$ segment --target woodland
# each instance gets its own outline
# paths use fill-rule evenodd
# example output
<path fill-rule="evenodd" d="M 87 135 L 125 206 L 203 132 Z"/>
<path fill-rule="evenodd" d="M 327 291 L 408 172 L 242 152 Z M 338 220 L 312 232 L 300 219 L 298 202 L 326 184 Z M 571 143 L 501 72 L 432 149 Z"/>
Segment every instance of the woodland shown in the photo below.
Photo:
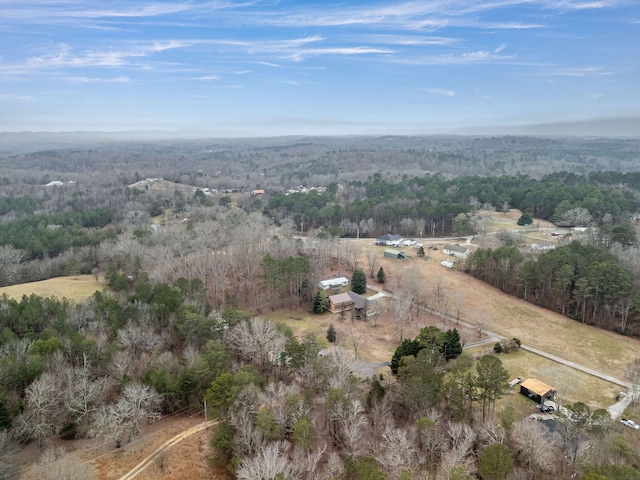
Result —
<path fill-rule="evenodd" d="M 553 478 L 640 479 L 640 440 L 609 419 L 608 412 L 575 402 L 553 432 L 499 404 L 509 379 L 498 355 L 475 358 L 461 352 L 457 330 L 423 329 L 415 339 L 399 338 L 391 376 L 357 376 L 352 353 L 331 347 L 327 356 L 317 354 L 331 343 L 331 335 L 296 337 L 288 326 L 262 318 L 268 311 L 317 311 L 318 281 L 331 269 L 354 272 L 363 267 L 362 257 L 344 237 L 374 237 L 391 231 L 407 237 L 452 237 L 489 234 L 478 210 L 506 211 L 514 207 L 526 213 L 523 228 L 536 228 L 535 218 L 586 231 L 583 236 L 567 236 L 555 250 L 535 252 L 522 248 L 517 235 L 503 234 L 496 249 L 477 249 L 464 265 L 465 271 L 509 293 L 585 323 L 637 337 L 640 330 L 640 253 L 635 224 L 640 206 L 639 140 L 523 137 L 413 137 L 283 138 L 244 140 L 120 140 L 109 136 L 0 136 L 0 286 L 87 273 L 106 280 L 108 287 L 82 302 L 26 295 L 22 299 L 0 298 L 0 478 L 57 478 L 15 463 L 16 452 L 34 444 L 54 464 L 80 478 L 96 478 L 88 464 L 69 462 L 58 439 L 100 439 L 115 449 L 131 441 L 148 421 L 208 404 L 211 417 L 220 420 L 212 437 L 212 465 L 237 479 L 549 479 Z M 425 301 L 404 285 L 394 285 L 393 315 L 401 322 Z M 374 284 L 377 271 L 370 265 L 369 282 Z"/>

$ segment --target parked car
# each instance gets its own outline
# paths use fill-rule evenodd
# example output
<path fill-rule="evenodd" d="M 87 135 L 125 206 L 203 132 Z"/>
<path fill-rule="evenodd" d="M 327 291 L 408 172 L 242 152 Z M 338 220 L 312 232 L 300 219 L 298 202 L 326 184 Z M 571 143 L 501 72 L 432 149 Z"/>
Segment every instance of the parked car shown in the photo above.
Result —
<path fill-rule="evenodd" d="M 621 423 L 629 427 L 638 430 L 636 429 L 640 429 L 640 425 L 639 425 L 632 420 L 624 418 L 620 419 Z"/>
<path fill-rule="evenodd" d="M 510 381 L 509 383 L 509 387 L 513 387 L 518 384 L 521 383 L 522 379 L 521 377 L 516 377 L 516 378 Z"/>
<path fill-rule="evenodd" d="M 541 405 L 540 407 L 540 411 L 543 413 L 549 413 L 551 414 L 555 412 L 555 408 L 553 406 L 549 405 Z"/>

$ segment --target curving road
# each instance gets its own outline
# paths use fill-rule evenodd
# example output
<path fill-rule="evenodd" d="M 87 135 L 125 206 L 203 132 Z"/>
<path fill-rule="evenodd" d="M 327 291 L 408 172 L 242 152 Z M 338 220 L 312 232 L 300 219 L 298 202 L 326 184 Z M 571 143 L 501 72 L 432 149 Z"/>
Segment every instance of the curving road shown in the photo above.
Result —
<path fill-rule="evenodd" d="M 204 422 L 181 432 L 165 442 L 161 445 L 143 460 L 139 464 L 126 474 L 119 478 L 119 480 L 130 480 L 134 478 L 144 470 L 153 460 L 158 454 L 184 440 L 192 435 L 208 428 L 218 423 L 218 420 L 213 420 Z"/>

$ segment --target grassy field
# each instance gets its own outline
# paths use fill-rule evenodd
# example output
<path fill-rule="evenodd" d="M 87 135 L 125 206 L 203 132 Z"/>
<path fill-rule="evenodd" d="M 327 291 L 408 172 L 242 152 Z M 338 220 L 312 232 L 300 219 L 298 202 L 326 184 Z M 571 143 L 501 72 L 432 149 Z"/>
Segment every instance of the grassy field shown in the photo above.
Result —
<path fill-rule="evenodd" d="M 5 294 L 14 299 L 19 300 L 25 295 L 35 294 L 44 297 L 50 297 L 65 298 L 76 301 L 81 301 L 91 296 L 96 291 L 100 291 L 107 286 L 102 278 L 97 282 L 95 276 L 91 275 L 79 275 L 75 277 L 73 276 L 54 278 L 42 281 L 27 283 L 0 288 L 0 296 Z"/>
<path fill-rule="evenodd" d="M 483 322 L 484 328 L 507 338 L 517 337 L 526 344 L 580 365 L 586 366 L 625 381 L 627 367 L 640 353 L 640 341 L 585 325 L 505 294 L 455 269 L 449 270 L 439 264 L 443 259 L 452 259 L 441 252 L 444 241 L 433 242 L 425 241 L 425 247 L 430 244 L 437 246 L 439 250 L 425 249 L 428 257 L 418 258 L 413 247 L 400 248 L 411 256 L 405 261 L 383 258 L 383 248 L 374 246 L 372 239 L 348 240 L 361 247 L 363 253 L 358 264 L 366 268 L 365 251 L 379 252 L 378 266 L 383 266 L 388 280 L 385 288 L 391 288 L 394 279 L 401 285 L 417 281 L 427 304 L 433 304 L 436 290 L 440 291 L 440 304 L 451 314 L 459 309 L 461 319 L 475 325 Z M 512 378 L 519 376 L 523 378 L 534 377 L 556 387 L 563 402 L 582 401 L 594 408 L 611 406 L 620 387 L 531 353 L 522 351 L 500 356 Z M 364 361 L 379 362 L 388 361 L 400 342 L 398 332 L 394 329 L 391 302 L 386 300 L 385 314 L 381 315 L 376 328 L 367 323 L 342 320 L 338 314 L 317 316 L 292 311 L 274 318 L 290 325 L 297 334 L 311 331 L 324 340 L 329 323 L 334 324 L 345 348 L 352 349 L 350 338 L 354 329 L 362 338 L 358 353 Z M 507 214 L 491 213 L 491 230 L 520 228 L 515 224 L 520 212 L 512 211 Z M 424 317 L 405 327 L 404 338 L 413 338 L 422 326 L 433 324 L 434 319 Z M 467 331 L 460 334 L 467 343 L 477 340 L 476 333 Z M 552 224 L 541 222 L 540 227 L 553 228 Z M 442 328 L 451 328 L 456 325 L 438 325 Z"/>

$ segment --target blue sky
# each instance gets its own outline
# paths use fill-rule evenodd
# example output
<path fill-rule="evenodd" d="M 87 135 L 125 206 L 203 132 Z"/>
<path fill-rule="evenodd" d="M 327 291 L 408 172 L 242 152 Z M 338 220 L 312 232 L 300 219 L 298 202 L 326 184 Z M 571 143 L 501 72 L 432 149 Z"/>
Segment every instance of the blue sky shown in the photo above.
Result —
<path fill-rule="evenodd" d="M 378 1 L 218 0 L 209 1 L 61 0 L 0 0 L 0 131 L 95 131 L 199 129 L 213 136 L 264 136 L 298 134 L 400 134 L 445 133 L 494 125 L 520 125 L 617 117 L 640 117 L 640 7 L 637 0 L 445 0 L 382 2 Z"/>

